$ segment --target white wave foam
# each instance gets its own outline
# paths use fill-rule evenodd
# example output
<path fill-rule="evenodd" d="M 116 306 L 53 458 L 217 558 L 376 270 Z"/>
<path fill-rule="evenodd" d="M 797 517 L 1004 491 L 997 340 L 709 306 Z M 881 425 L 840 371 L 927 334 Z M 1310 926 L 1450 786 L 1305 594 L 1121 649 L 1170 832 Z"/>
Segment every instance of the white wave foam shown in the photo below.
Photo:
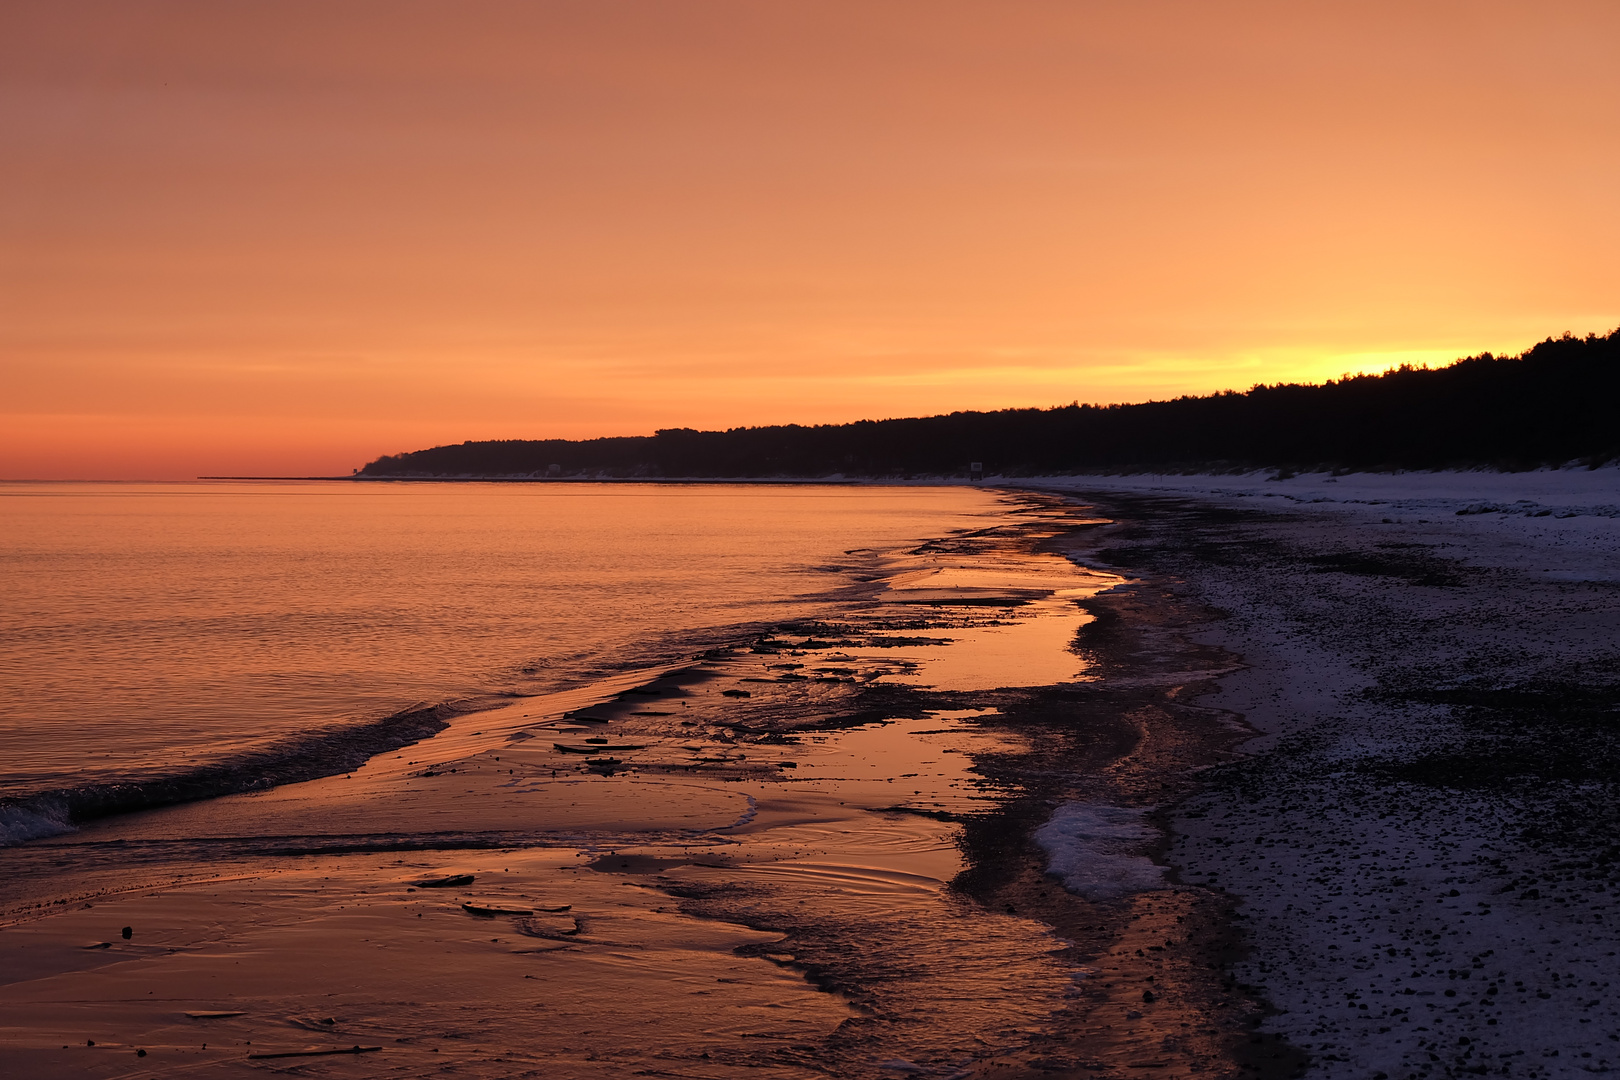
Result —
<path fill-rule="evenodd" d="M 69 822 L 67 808 L 55 800 L 38 800 L 27 804 L 21 803 L 0 804 L 0 847 L 10 846 L 46 837 L 59 835 L 76 831 Z"/>
<path fill-rule="evenodd" d="M 1048 823 L 1034 831 L 1034 839 L 1048 854 L 1048 871 L 1061 879 L 1068 890 L 1089 899 L 1110 899 L 1165 887 L 1164 870 L 1141 853 L 1144 846 L 1158 837 L 1158 831 L 1145 822 L 1146 810 L 1070 802 L 1058 808 Z"/>
<path fill-rule="evenodd" d="M 746 795 L 748 808 L 734 821 L 729 825 L 717 831 L 724 831 L 741 828 L 753 822 L 757 816 L 759 808 L 757 800 L 751 795 Z"/>

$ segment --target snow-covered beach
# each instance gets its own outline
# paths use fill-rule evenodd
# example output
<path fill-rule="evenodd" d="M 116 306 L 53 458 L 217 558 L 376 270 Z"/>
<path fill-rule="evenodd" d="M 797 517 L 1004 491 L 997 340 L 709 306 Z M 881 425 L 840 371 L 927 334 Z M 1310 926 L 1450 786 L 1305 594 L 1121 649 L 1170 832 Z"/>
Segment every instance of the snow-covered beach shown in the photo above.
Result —
<path fill-rule="evenodd" d="M 1620 973 L 1620 917 L 1611 900 L 1620 881 L 1620 741 L 1620 470 L 1600 469 L 1402 474 L 1076 477 L 1040 481 L 1041 489 L 1074 491 L 1117 519 L 1075 557 L 1186 592 L 1215 616 L 1192 636 L 1241 657 L 1242 666 L 1201 703 L 1235 712 L 1261 734 L 1241 746 L 1244 758 L 1208 771 L 1203 789 L 1173 806 L 1168 861 L 1176 881 L 1219 890 L 1232 897 L 1251 952 L 1232 972 L 1276 1010 L 1260 1026 L 1309 1054 L 1311 1076 L 1572 1075 L 1620 1067 L 1620 1012 L 1609 985 Z"/>

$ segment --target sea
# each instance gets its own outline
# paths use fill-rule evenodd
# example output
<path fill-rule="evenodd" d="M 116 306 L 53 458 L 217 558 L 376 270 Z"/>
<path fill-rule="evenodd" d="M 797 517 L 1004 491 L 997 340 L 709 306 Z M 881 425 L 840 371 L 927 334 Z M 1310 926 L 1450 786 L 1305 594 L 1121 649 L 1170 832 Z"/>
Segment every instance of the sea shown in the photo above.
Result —
<path fill-rule="evenodd" d="M 0 485 L 0 1058 L 26 1076 L 262 1075 L 260 1061 L 364 1053 L 398 1075 L 809 1077 L 953 1076 L 1031 1049 L 1065 1017 L 1083 978 L 1069 942 L 1033 912 L 977 894 L 1053 799 L 1073 800 L 1065 773 L 1113 742 L 1106 713 L 1076 709 L 1082 686 L 1109 678 L 1085 646 L 1091 599 L 1124 579 L 1067 555 L 1075 532 L 1106 523 L 1061 497 L 963 485 L 332 482 Z M 1163 885 L 1141 807 L 1071 804 L 1031 837 L 1069 889 L 1103 904 Z M 1049 882 L 1032 885 L 1028 902 L 1048 903 Z"/>
<path fill-rule="evenodd" d="M 64 828 L 62 816 L 108 792 L 138 803 L 142 785 L 251 756 L 257 773 L 280 746 L 303 753 L 402 711 L 500 696 L 540 694 L 682 659 L 780 619 L 834 611 L 881 554 L 984 526 L 1006 507 L 1001 495 L 969 487 L 579 483 L 189 482 L 191 483 L 0 483 L 0 747 L 0 845 Z"/>

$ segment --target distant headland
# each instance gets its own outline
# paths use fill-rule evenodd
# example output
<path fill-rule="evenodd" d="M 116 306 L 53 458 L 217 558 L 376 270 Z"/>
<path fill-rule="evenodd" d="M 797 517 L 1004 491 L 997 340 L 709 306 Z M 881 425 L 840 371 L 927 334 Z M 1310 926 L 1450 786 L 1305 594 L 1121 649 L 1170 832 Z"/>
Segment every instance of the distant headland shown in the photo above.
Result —
<path fill-rule="evenodd" d="M 1549 338 L 1516 357 L 1473 356 L 1439 368 L 1404 366 L 1381 374 L 1352 376 L 1318 385 L 1283 384 L 1137 404 L 1014 409 L 811 426 L 789 425 L 710 431 L 667 429 L 653 435 L 582 440 L 498 440 L 469 442 L 380 457 L 355 472 L 355 479 L 435 479 L 884 478 L 968 476 L 976 463 L 993 476 L 1044 475 L 1104 470 L 1329 469 L 1530 468 L 1579 462 L 1594 467 L 1620 456 L 1620 329 L 1605 336 Z"/>

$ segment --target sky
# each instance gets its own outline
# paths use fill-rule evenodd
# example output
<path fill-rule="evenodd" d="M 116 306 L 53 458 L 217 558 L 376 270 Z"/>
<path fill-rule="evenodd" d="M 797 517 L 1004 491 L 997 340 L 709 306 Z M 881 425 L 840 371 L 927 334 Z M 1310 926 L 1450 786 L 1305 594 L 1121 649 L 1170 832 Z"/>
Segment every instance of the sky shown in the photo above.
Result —
<path fill-rule="evenodd" d="M 140 479 L 224 475 L 344 475 L 378 455 L 471 439 L 581 437 L 1159 398 L 1520 350 L 1547 336 L 1620 326 L 1620 4 L 1601 2 L 981 2 L 646 2 L 10 0 L 0 7 L 0 477 Z"/>

